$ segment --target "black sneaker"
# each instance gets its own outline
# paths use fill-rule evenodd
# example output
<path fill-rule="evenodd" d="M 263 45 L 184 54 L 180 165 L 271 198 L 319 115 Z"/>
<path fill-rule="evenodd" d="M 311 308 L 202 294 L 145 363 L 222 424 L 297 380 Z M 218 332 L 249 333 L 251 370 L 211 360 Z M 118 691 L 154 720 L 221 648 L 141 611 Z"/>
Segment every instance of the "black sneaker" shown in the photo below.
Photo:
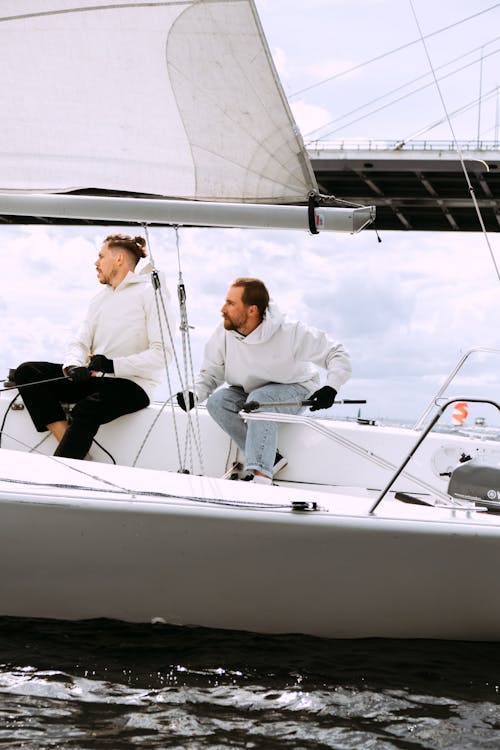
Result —
<path fill-rule="evenodd" d="M 288 460 L 284 457 L 277 450 L 276 454 L 275 461 L 273 468 L 273 478 L 284 468 L 288 465 Z"/>
<path fill-rule="evenodd" d="M 243 468 L 242 464 L 236 461 L 230 468 L 222 477 L 223 479 L 236 480 L 240 479 L 241 475 L 241 472 Z"/>
<path fill-rule="evenodd" d="M 284 468 L 288 465 L 288 460 L 284 457 L 277 450 L 275 458 L 275 462 L 273 466 L 273 478 Z M 247 474 L 246 476 L 240 477 L 240 481 L 252 481 L 255 475 L 252 474 Z"/>

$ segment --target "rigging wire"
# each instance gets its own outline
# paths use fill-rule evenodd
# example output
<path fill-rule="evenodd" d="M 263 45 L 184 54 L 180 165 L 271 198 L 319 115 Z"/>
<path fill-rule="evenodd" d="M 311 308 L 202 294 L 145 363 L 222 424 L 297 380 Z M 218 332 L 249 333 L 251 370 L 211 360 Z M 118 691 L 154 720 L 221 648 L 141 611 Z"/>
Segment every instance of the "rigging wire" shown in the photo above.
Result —
<path fill-rule="evenodd" d="M 498 95 L 499 86 L 495 86 L 495 87 L 481 96 L 452 111 L 449 115 L 450 118 L 454 117 L 459 114 L 466 112 L 480 104 L 490 100 L 490 99 Z M 404 138 L 399 141 L 396 148 L 400 149 L 407 143 L 448 121 L 448 112 L 445 115 L 432 123 Z"/>
<path fill-rule="evenodd" d="M 416 13 L 414 7 L 413 0 L 409 0 L 409 2 L 420 37 L 435 83 L 452 136 L 453 142 L 458 155 L 472 201 L 483 233 L 498 280 L 500 281 L 500 270 L 497 264 L 486 230 L 484 222 L 477 200 L 474 189 L 471 183 L 464 160 L 463 154 L 456 137 L 451 118 L 447 110 L 446 104 L 437 78 L 423 33 Z"/>
<path fill-rule="evenodd" d="M 305 137 L 310 136 L 326 127 L 350 116 L 361 110 L 386 98 L 430 76 L 429 71 L 410 80 L 403 84 L 392 89 L 384 94 L 373 99 L 314 129 L 305 134 Z M 436 70 L 441 70 L 448 67 L 498 41 L 500 36 L 497 36 L 482 44 L 477 46 L 437 67 Z M 446 77 L 462 71 L 468 67 L 476 64 L 481 57 L 449 73 Z M 493 53 L 488 53 L 486 57 L 496 53 L 500 50 L 496 49 Z M 428 85 L 433 85 L 433 80 Z M 317 136 L 320 138 L 326 136 Z"/>
<path fill-rule="evenodd" d="M 288 98 L 291 99 L 328 82 L 336 79 L 367 66 L 372 63 L 378 61 L 398 52 L 402 51 L 421 42 L 421 37 L 410 42 L 388 51 L 333 75 L 290 94 Z M 428 39 L 440 34 L 469 21 L 500 6 L 500 3 L 496 3 L 489 7 L 446 26 L 429 33 L 423 38 Z"/>
<path fill-rule="evenodd" d="M 456 109 L 449 113 L 450 118 L 464 113 L 475 107 L 480 103 L 484 103 L 490 100 L 498 94 L 499 87 L 495 86 L 494 88 Z M 358 122 L 405 98 L 404 96 L 397 100 L 394 100 L 388 104 L 371 111 L 362 116 L 343 125 L 321 136 L 321 139 L 306 142 L 308 146 L 315 145 L 319 146 L 326 137 L 333 134 L 342 129 Z M 398 141 L 397 148 L 402 148 L 405 144 L 430 131 L 447 121 L 447 115 L 446 115 L 403 138 Z"/>
<path fill-rule="evenodd" d="M 138 460 L 151 433 L 168 403 L 170 404 L 180 472 L 189 473 L 186 468 L 187 445 L 191 446 L 190 437 L 193 431 L 193 439 L 197 450 L 201 471 L 204 473 L 201 443 L 201 431 L 197 420 L 197 435 L 188 416 L 188 429 L 186 433 L 186 444 L 183 453 L 181 449 L 179 433 L 173 400 L 173 390 L 171 381 L 169 364 L 165 356 L 165 365 L 169 395 L 168 399 L 163 403 L 148 430 L 138 450 L 132 465 L 136 466 Z M 155 265 L 148 230 L 148 226 L 145 222 L 143 225 L 152 266 L 153 267 L 152 278 L 159 322 L 163 351 L 165 355 L 165 345 L 163 331 L 162 320 L 166 321 L 167 328 L 177 373 L 181 386 L 185 382 L 181 372 L 181 368 L 178 357 L 170 324 L 170 317 L 167 311 L 163 294 L 161 292 L 161 284 L 159 275 Z M 187 311 L 181 307 L 181 326 L 183 346 L 183 358 L 186 363 L 188 351 L 191 373 L 193 368 L 189 335 L 189 325 L 187 319 Z M 182 274 L 180 270 L 180 256 L 178 227 L 174 227 L 176 234 L 176 241 L 180 283 L 182 283 Z M 192 457 L 190 453 L 190 462 L 192 466 Z M 187 373 L 186 364 L 183 370 Z"/>
<path fill-rule="evenodd" d="M 176 243 L 178 270 L 178 295 L 180 311 L 180 326 L 184 368 L 184 379 L 180 378 L 186 406 L 189 406 L 189 397 L 188 382 L 194 382 L 194 371 L 191 346 L 191 341 L 189 333 L 191 327 L 189 323 L 187 314 L 186 293 L 182 272 L 179 231 L 179 227 L 175 226 Z M 186 410 L 187 424 L 185 451 L 186 455 L 189 449 L 190 461 L 192 464 L 192 447 L 191 438 L 192 438 L 197 452 L 202 473 L 204 473 L 204 464 L 198 408 L 195 400 L 194 407 L 195 425 L 193 425 L 191 410 Z"/>
<path fill-rule="evenodd" d="M 363 104 L 305 134 L 304 139 L 308 138 L 319 131 L 329 126 L 346 119 L 348 117 L 388 97 L 429 76 L 429 73 L 425 73 L 395 88 L 390 91 Z M 421 92 L 434 85 L 434 80 L 430 81 L 366 113 L 351 121 L 320 135 L 315 140 L 322 140 L 344 128 L 357 123 L 366 118 L 400 102 L 409 97 Z M 475 65 L 482 59 L 498 54 L 500 51 L 500 47 L 493 51 L 462 66 L 440 77 L 438 80 L 442 81 Z M 469 55 L 473 52 L 480 48 L 475 49 L 436 68 L 436 70 L 440 70 Z M 491 43 L 500 37 L 496 37 Z"/>
<path fill-rule="evenodd" d="M 170 317 L 167 312 L 164 296 L 162 290 L 160 277 L 156 267 L 149 237 L 148 226 L 145 222 L 142 226 L 146 236 L 146 241 L 153 271 L 152 269 L 151 277 L 154 290 L 156 307 L 160 330 L 160 335 L 168 386 L 170 393 L 172 390 L 169 363 L 167 359 L 164 333 L 163 328 L 163 321 L 165 321 L 176 367 L 180 376 L 180 370 L 178 361 L 170 323 Z M 166 404 L 166 401 L 162 406 L 146 433 L 133 461 L 132 466 L 136 466 L 137 462 L 144 447 Z M 181 453 L 175 416 L 173 405 L 171 404 L 174 427 L 174 432 L 176 440 L 179 464 L 181 464 Z"/>

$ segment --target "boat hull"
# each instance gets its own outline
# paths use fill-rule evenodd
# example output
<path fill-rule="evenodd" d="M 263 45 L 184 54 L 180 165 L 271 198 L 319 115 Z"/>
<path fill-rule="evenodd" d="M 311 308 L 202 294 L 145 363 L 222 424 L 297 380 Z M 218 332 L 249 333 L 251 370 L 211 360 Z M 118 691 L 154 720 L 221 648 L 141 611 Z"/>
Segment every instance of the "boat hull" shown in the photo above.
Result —
<path fill-rule="evenodd" d="M 131 485 L 122 467 L 102 467 L 98 474 L 105 481 L 89 480 L 89 490 L 72 489 L 51 458 L 24 456 L 33 477 L 42 476 L 46 487 L 1 484 L 0 513 L 0 615 L 65 619 L 110 618 L 134 622 L 163 621 L 167 623 L 274 633 L 301 633 L 330 638 L 360 638 L 365 637 L 500 640 L 500 523 L 490 513 L 474 513 L 384 501 L 374 516 L 369 514 L 370 498 L 342 495 L 327 498 L 308 491 L 256 486 L 131 468 L 135 487 L 146 488 L 136 495 L 102 488 L 116 479 Z M 319 510 L 294 511 L 290 503 L 298 500 L 319 502 Z M 10 477 L 16 477 L 17 452 L 2 451 L 2 457 L 10 458 Z M 60 484 L 48 492 L 51 472 Z M 67 462 L 68 470 L 79 469 L 83 462 Z"/>

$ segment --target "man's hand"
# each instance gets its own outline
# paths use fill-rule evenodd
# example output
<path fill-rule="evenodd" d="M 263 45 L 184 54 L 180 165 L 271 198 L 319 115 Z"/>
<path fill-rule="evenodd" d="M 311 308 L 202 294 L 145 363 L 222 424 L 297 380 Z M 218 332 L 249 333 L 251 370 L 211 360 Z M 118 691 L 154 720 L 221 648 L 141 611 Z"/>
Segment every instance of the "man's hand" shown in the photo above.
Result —
<path fill-rule="evenodd" d="M 194 395 L 191 391 L 188 392 L 189 396 L 188 401 L 189 399 L 189 405 L 187 409 L 184 396 L 184 392 L 181 391 L 176 394 L 177 402 L 181 409 L 185 411 L 189 411 L 193 408 L 195 404 Z"/>
<path fill-rule="evenodd" d="M 314 404 L 310 407 L 310 411 L 314 411 L 331 407 L 334 403 L 337 392 L 335 389 L 329 386 L 324 386 L 309 396 L 309 400 Z"/>
<path fill-rule="evenodd" d="M 89 380 L 91 376 L 90 372 L 87 367 L 81 366 L 69 366 L 65 368 L 65 373 L 69 378 L 71 380 L 76 383 L 81 383 L 85 382 Z"/>
<path fill-rule="evenodd" d="M 88 367 L 88 371 L 99 372 L 109 374 L 114 373 L 114 366 L 113 361 L 105 356 L 106 355 L 97 354 L 92 356 L 89 362 Z"/>

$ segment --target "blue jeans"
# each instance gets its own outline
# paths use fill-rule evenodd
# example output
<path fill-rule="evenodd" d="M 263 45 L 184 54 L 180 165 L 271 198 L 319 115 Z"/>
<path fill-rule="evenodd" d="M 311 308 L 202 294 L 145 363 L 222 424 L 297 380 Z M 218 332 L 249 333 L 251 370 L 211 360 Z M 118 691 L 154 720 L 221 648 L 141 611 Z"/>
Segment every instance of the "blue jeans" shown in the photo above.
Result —
<path fill-rule="evenodd" d="M 229 434 L 246 457 L 246 469 L 250 471 L 258 471 L 272 479 L 277 447 L 278 423 L 258 420 L 245 422 L 238 414 L 246 401 L 256 401 L 260 403 L 301 401 L 307 399 L 309 391 L 302 385 L 296 383 L 288 384 L 269 383 L 254 390 L 248 394 L 239 386 L 224 387 L 216 391 L 208 398 L 207 409 L 211 416 L 224 431 Z M 296 414 L 302 409 L 301 405 L 287 407 L 264 407 L 265 411 L 290 414 Z"/>

